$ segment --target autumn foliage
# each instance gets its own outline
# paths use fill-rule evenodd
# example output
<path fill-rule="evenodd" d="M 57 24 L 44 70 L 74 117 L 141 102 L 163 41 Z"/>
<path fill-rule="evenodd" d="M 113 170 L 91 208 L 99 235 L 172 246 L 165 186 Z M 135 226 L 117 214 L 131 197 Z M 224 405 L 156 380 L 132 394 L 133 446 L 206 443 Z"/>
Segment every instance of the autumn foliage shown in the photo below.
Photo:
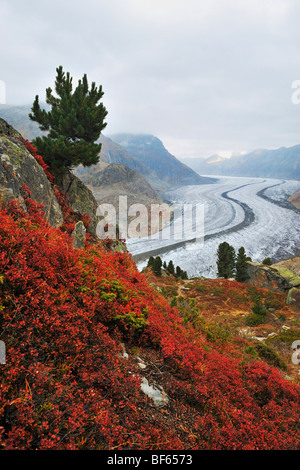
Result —
<path fill-rule="evenodd" d="M 180 314 L 146 279 L 137 269 L 130 254 L 106 251 L 100 243 L 88 241 L 84 250 L 74 249 L 70 232 L 53 228 L 44 220 L 42 208 L 32 201 L 28 192 L 26 212 L 14 201 L 0 212 L 0 338 L 7 345 L 6 364 L 1 364 L 0 395 L 0 449 L 120 449 L 299 449 L 300 388 L 284 379 L 280 371 L 260 360 L 242 361 L 216 346 L 191 322 L 186 322 Z M 126 359 L 120 355 L 122 341 L 130 351 L 137 350 L 156 361 L 156 369 L 170 402 L 162 409 L 155 407 L 152 400 L 141 391 L 140 384 L 143 371 L 138 368 L 132 354 Z"/>

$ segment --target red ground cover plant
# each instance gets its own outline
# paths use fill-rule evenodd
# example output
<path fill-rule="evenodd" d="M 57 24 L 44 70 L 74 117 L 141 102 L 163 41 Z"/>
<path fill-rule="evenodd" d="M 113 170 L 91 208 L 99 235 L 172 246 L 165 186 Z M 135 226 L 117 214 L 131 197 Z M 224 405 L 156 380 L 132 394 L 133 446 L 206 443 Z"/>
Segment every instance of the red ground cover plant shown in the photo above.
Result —
<path fill-rule="evenodd" d="M 0 212 L 0 338 L 7 345 L 6 364 L 1 364 L 0 393 L 0 449 L 272 449 L 299 449 L 300 388 L 283 379 L 280 372 L 261 361 L 249 361 L 245 364 L 215 349 L 200 332 L 184 322 L 176 308 L 172 308 L 160 293 L 148 284 L 143 274 L 139 273 L 130 254 L 104 250 L 100 243 L 87 243 L 85 250 L 75 250 L 69 232 L 50 227 L 43 217 L 42 208 L 31 200 L 28 192 L 26 213 L 15 200 Z M 141 374 L 133 361 L 119 356 L 122 340 L 129 347 L 137 347 L 146 352 L 156 355 L 165 371 L 162 377 L 164 389 L 170 400 L 163 413 L 140 390 Z"/>

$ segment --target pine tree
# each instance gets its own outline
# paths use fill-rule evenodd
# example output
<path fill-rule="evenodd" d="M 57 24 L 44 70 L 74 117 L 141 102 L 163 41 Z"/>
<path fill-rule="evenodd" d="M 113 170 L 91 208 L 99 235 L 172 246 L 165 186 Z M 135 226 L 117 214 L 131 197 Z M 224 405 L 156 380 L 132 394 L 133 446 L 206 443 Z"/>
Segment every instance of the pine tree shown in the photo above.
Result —
<path fill-rule="evenodd" d="M 167 267 L 168 272 L 173 275 L 175 274 L 175 269 L 174 264 L 172 260 L 170 260 Z"/>
<path fill-rule="evenodd" d="M 248 258 L 246 255 L 244 247 L 240 247 L 238 251 L 238 253 L 236 263 L 236 280 L 239 282 L 243 282 L 249 279 L 249 275 L 247 271 L 247 262 Z"/>
<path fill-rule="evenodd" d="M 159 256 L 155 258 L 154 259 L 152 263 L 151 268 L 153 272 L 156 276 L 160 276 L 162 274 L 161 270 L 162 266 L 162 261 L 160 257 Z"/>
<path fill-rule="evenodd" d="M 188 279 L 187 271 L 182 271 L 181 274 L 181 278 L 184 280 Z"/>
<path fill-rule="evenodd" d="M 229 278 L 234 276 L 235 268 L 235 259 L 236 257 L 234 248 L 226 242 L 219 244 L 217 254 L 218 258 L 217 259 L 218 277 Z"/>
<path fill-rule="evenodd" d="M 182 268 L 181 270 L 180 266 L 176 266 L 176 275 L 177 277 L 181 277 L 182 273 Z"/>
<path fill-rule="evenodd" d="M 148 260 L 147 268 L 148 267 L 152 267 L 154 262 L 154 257 L 152 256 L 150 256 Z"/>
<path fill-rule="evenodd" d="M 50 87 L 46 89 L 46 102 L 51 108 L 49 112 L 41 108 L 39 102 L 39 96 L 36 95 L 29 118 L 38 123 L 41 130 L 48 132 L 47 136 L 39 137 L 32 141 L 38 153 L 42 155 L 54 175 L 60 174 L 79 165 L 88 166 L 98 163 L 101 147 L 101 143 L 96 143 L 102 131 L 106 126 L 105 120 L 108 111 L 100 101 L 104 93 L 101 85 L 97 88 L 94 82 L 89 86 L 86 73 L 80 81 L 73 92 L 72 78 L 69 72 L 65 73 L 60 65 L 56 70 L 57 74 L 55 82 L 55 88 L 56 96 L 53 95 Z"/>

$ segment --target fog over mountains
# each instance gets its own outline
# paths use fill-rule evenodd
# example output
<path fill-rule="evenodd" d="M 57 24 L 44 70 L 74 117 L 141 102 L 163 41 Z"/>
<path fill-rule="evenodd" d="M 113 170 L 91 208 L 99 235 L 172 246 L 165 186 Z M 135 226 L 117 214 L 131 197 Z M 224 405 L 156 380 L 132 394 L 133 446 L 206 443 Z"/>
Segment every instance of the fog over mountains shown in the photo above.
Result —
<path fill-rule="evenodd" d="M 207 158 L 193 158 L 181 159 L 189 166 L 196 171 L 202 174 L 229 176 L 242 176 L 253 177 L 280 178 L 294 180 L 300 180 L 300 145 L 296 145 L 288 148 L 284 147 L 273 150 L 263 149 L 259 149 L 249 153 L 229 158 L 224 158 L 218 155 Z"/>
<path fill-rule="evenodd" d="M 163 191 L 171 187 L 187 185 L 195 185 L 209 183 L 213 182 L 213 179 L 202 177 L 196 172 L 180 161 L 166 150 L 163 144 L 157 137 L 146 135 L 132 135 L 124 134 L 112 136 L 109 138 L 102 134 L 99 140 L 102 144 L 100 156 L 100 164 L 85 168 L 81 167 L 76 173 L 81 177 L 87 176 L 90 178 L 92 173 L 100 171 L 101 163 L 118 164 L 124 165 L 137 173 L 141 176 L 151 185 L 154 190 Z M 23 136 L 29 140 L 33 139 L 37 136 L 42 134 L 37 124 L 29 119 L 30 106 L 12 106 L 0 105 L 0 116 L 16 128 Z"/>
<path fill-rule="evenodd" d="M 300 180 L 300 144 L 290 147 L 281 147 L 277 149 L 260 149 L 241 155 L 224 158 L 218 155 L 214 155 L 208 158 L 183 158 L 179 159 L 169 153 L 159 138 L 152 135 L 142 134 L 117 134 L 106 136 L 102 134 L 100 138 L 102 145 L 100 161 L 111 164 L 122 164 L 141 175 L 155 190 L 162 191 L 172 187 L 210 183 L 214 180 L 199 175 L 262 177 L 280 179 Z M 27 139 L 31 140 L 38 135 L 43 135 L 37 124 L 29 119 L 30 106 L 16 106 L 0 105 L 0 116 L 12 125 Z M 90 168 L 81 169 L 80 174 L 86 174 L 90 176 L 92 172 L 100 170 L 96 165 Z"/>
<path fill-rule="evenodd" d="M 152 135 L 142 134 L 115 134 L 111 136 L 113 141 L 117 143 L 149 170 L 154 177 L 154 181 L 149 181 L 154 188 L 158 189 L 156 180 L 158 179 L 163 182 L 164 187 L 166 188 L 190 185 L 194 185 L 212 183 L 213 179 L 202 177 L 193 170 L 179 160 L 174 156 L 170 154 L 163 144 L 160 139 Z"/>

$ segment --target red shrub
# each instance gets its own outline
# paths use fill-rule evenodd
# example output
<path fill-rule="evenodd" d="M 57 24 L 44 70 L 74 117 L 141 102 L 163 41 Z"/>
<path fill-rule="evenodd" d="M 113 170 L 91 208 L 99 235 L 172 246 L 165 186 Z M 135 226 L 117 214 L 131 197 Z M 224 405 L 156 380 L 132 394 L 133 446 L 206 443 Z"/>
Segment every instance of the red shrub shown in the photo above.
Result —
<path fill-rule="evenodd" d="M 85 250 L 74 250 L 69 234 L 53 228 L 43 219 L 38 206 L 27 197 L 28 212 L 22 211 L 14 200 L 0 215 L 0 289 L 1 297 L 0 336 L 7 346 L 7 363 L 2 368 L 0 395 L 0 446 L 5 449 L 299 449 L 299 431 L 300 395 L 299 388 L 283 380 L 277 371 L 261 362 L 253 362 L 245 366 L 221 353 L 213 350 L 203 337 L 190 326 L 185 325 L 179 315 L 157 291 L 148 285 L 143 275 L 138 272 L 130 255 L 103 250 L 99 244 L 88 244 Z M 170 398 L 169 414 L 174 417 L 170 428 L 140 390 L 140 376 L 133 362 L 119 357 L 120 343 L 124 339 L 130 344 L 154 351 L 159 354 L 166 371 L 162 376 L 165 391 Z"/>

